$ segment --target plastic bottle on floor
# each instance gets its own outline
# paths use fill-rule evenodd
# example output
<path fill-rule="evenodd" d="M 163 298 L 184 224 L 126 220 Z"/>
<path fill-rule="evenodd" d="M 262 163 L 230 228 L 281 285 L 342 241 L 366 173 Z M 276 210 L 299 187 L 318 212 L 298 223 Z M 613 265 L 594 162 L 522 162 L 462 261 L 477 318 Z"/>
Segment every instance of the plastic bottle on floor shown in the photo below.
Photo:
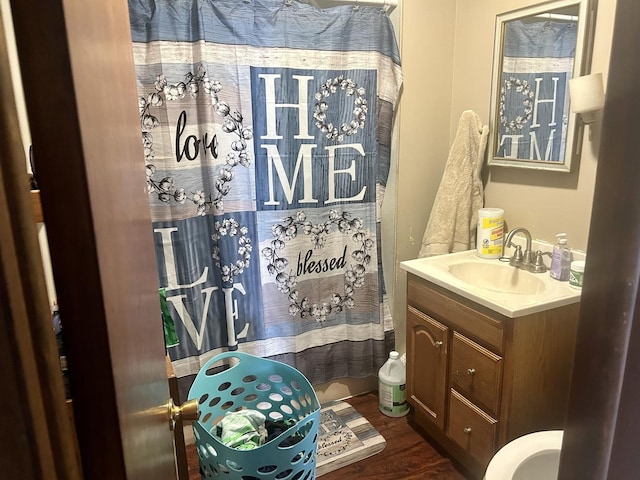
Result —
<path fill-rule="evenodd" d="M 406 380 L 405 367 L 400 358 L 398 351 L 392 351 L 384 365 L 380 368 L 378 376 L 379 380 L 379 408 L 382 413 L 391 417 L 401 417 L 405 415 L 409 412 L 409 406 L 406 400 Z"/>

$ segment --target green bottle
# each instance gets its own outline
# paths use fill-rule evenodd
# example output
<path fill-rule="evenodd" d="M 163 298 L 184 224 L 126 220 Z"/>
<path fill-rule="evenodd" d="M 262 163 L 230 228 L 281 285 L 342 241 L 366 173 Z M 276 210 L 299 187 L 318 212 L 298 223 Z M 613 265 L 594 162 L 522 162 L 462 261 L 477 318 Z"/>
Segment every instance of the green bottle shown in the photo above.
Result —
<path fill-rule="evenodd" d="M 165 343 L 166 348 L 173 347 L 179 344 L 179 340 L 177 336 L 175 328 L 175 324 L 169 310 L 166 299 L 166 293 L 164 288 L 159 289 L 160 299 L 161 312 L 163 324 L 164 331 Z"/>

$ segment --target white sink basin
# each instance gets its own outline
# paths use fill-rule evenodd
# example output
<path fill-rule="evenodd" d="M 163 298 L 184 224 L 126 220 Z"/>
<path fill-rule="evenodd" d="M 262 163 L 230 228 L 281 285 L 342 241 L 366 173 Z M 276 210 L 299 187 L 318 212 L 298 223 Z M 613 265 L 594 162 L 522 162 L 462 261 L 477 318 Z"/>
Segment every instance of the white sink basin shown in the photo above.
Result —
<path fill-rule="evenodd" d="M 469 261 L 453 264 L 449 266 L 449 272 L 454 276 L 464 282 L 477 287 L 498 292 L 520 294 L 538 294 L 544 292 L 545 288 L 545 283 L 537 276 L 541 274 L 534 274 L 524 270 L 512 267 L 507 263 L 482 263 Z"/>
<path fill-rule="evenodd" d="M 570 287 L 567 282 L 561 282 L 551 278 L 548 273 L 533 273 L 510 266 L 507 262 L 502 262 L 496 259 L 483 259 L 478 257 L 475 250 L 405 261 L 401 262 L 400 268 L 504 315 L 513 318 L 527 315 L 578 302 L 580 301 L 580 290 Z"/>

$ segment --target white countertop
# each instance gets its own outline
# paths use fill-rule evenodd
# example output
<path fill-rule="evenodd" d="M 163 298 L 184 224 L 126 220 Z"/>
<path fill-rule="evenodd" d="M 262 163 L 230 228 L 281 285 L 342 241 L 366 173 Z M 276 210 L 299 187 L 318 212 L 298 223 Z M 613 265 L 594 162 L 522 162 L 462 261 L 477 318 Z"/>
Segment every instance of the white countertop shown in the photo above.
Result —
<path fill-rule="evenodd" d="M 451 265 L 470 262 L 500 265 L 510 269 L 516 269 L 507 262 L 503 262 L 497 259 L 486 259 L 478 257 L 475 250 L 469 250 L 450 254 L 405 261 L 399 263 L 402 269 L 473 301 L 511 318 L 519 317 L 575 303 L 580 301 L 581 290 L 570 287 L 568 282 L 560 282 L 550 277 L 548 272 L 535 274 L 522 270 L 513 273 L 520 275 L 533 275 L 544 283 L 544 291 L 532 294 L 516 293 L 506 293 L 470 284 L 454 276 L 449 269 Z"/>

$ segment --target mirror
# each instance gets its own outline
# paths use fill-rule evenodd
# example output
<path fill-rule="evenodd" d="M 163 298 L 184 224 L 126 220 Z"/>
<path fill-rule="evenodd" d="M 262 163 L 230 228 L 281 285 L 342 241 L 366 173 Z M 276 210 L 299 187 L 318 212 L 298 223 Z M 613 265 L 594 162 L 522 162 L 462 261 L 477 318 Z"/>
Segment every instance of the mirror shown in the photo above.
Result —
<path fill-rule="evenodd" d="M 573 158 L 577 156 L 582 129 L 576 114 L 570 111 L 569 80 L 584 74 L 591 49 L 594 11 L 589 0 L 555 0 L 497 15 L 496 22 L 490 120 L 489 154 L 488 165 L 570 172 Z"/>

